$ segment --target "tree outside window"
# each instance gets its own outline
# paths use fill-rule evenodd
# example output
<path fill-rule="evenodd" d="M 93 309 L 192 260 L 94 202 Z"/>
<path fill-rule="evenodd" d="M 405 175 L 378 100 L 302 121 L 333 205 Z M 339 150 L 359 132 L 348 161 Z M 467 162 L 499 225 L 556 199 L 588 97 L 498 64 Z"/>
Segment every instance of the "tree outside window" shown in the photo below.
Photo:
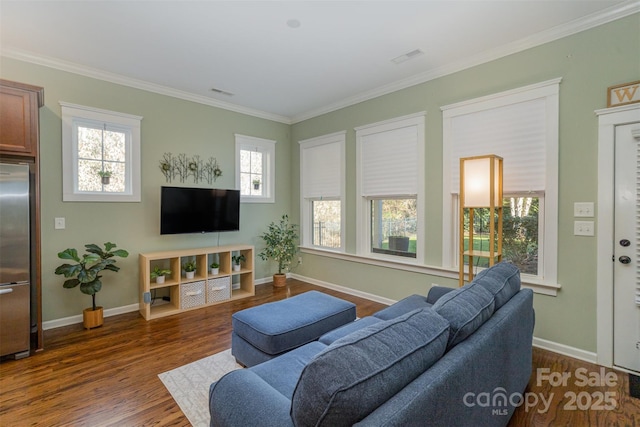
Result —
<path fill-rule="evenodd" d="M 513 262 L 520 270 L 522 274 L 538 275 L 538 245 L 540 201 L 539 197 L 504 197 L 503 202 L 503 241 L 502 246 L 503 260 Z M 485 250 L 489 247 L 488 236 L 490 216 L 489 208 L 475 208 L 474 213 L 474 250 Z M 468 250 L 468 239 L 467 235 L 469 224 L 467 211 L 464 219 L 465 229 L 464 250 Z M 488 267 L 488 258 L 475 257 L 476 267 Z M 468 258 L 465 256 L 464 262 L 468 265 Z"/>

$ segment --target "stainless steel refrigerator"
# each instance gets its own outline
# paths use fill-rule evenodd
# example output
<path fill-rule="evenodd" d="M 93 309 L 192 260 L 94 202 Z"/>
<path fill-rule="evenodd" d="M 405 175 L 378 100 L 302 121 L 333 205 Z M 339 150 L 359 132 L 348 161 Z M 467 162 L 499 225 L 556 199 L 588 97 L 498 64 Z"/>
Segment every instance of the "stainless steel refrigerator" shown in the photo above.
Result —
<path fill-rule="evenodd" d="M 24 164 L 16 164 L 0 163 L 0 356 L 12 355 L 17 358 L 29 356 L 30 347 L 30 257 L 30 199 L 29 166 Z"/>

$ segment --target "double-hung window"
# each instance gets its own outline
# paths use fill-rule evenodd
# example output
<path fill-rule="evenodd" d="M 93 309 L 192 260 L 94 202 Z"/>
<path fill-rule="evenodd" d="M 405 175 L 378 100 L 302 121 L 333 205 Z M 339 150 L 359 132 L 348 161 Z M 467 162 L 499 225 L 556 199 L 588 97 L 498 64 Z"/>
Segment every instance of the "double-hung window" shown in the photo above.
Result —
<path fill-rule="evenodd" d="M 357 190 L 358 197 L 357 208 L 357 251 L 359 255 L 389 260 L 422 263 L 424 259 L 423 225 L 424 221 L 424 116 L 425 112 L 397 118 L 356 128 Z"/>
<path fill-rule="evenodd" d="M 273 203 L 275 200 L 275 147 L 276 141 L 236 134 L 235 136 L 236 154 L 236 188 L 240 189 L 241 199 L 242 202 L 264 203 Z"/>
<path fill-rule="evenodd" d="M 87 107 L 60 102 L 62 111 L 63 149 L 63 201 L 91 201 L 140 202 L 140 124 L 142 117 L 121 113 Z"/>
<path fill-rule="evenodd" d="M 344 208 L 345 180 L 345 132 L 336 133 L 306 140 L 300 141 L 301 211 L 302 224 L 301 231 L 302 242 L 304 246 L 329 250 L 344 251 Z"/>
<path fill-rule="evenodd" d="M 443 107 L 443 247 L 443 266 L 455 267 L 458 262 L 458 228 L 459 158 L 464 157 L 493 154 L 503 157 L 503 259 L 515 263 L 520 269 L 524 279 L 533 284 L 557 286 L 558 162 L 558 104 L 560 79 L 554 80 Z"/>

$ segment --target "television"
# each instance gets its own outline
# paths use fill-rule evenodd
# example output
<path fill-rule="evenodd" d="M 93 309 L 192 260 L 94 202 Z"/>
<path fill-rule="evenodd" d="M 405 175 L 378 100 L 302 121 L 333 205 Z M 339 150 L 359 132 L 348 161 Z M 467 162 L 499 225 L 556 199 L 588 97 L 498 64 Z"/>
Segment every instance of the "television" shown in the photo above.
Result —
<path fill-rule="evenodd" d="M 234 231 L 238 231 L 240 222 L 240 190 L 173 187 L 162 186 L 161 191 L 160 235 L 175 234 L 198 233 Z"/>

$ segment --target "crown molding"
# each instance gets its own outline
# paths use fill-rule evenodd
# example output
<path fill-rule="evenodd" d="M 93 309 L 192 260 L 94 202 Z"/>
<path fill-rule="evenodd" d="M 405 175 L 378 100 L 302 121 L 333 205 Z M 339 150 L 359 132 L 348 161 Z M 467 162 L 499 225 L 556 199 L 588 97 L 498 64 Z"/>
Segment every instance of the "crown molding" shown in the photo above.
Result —
<path fill-rule="evenodd" d="M 0 56 L 26 62 L 109 82 L 171 97 L 214 107 L 255 117 L 291 125 L 291 119 L 288 117 L 245 107 L 235 104 L 214 99 L 156 84 L 85 66 L 75 63 L 45 56 L 17 49 L 0 49 Z"/>
<path fill-rule="evenodd" d="M 479 65 L 550 42 L 635 14 L 640 12 L 640 1 L 636 0 L 617 5 L 599 12 L 568 23 L 507 44 L 466 58 L 429 71 L 370 90 L 365 91 L 337 102 L 298 115 L 294 115 L 291 120 L 293 124 L 297 123 L 391 93 Z"/>
<path fill-rule="evenodd" d="M 202 96 L 160 85 L 49 57 L 15 49 L 0 49 L 0 56 L 60 70 L 121 85 L 143 90 L 214 107 L 255 117 L 291 125 L 394 92 L 448 75 L 559 39 L 611 22 L 640 12 L 640 1 L 632 0 L 571 22 L 475 55 L 456 62 L 351 96 L 334 103 L 289 117 L 246 107 Z"/>

